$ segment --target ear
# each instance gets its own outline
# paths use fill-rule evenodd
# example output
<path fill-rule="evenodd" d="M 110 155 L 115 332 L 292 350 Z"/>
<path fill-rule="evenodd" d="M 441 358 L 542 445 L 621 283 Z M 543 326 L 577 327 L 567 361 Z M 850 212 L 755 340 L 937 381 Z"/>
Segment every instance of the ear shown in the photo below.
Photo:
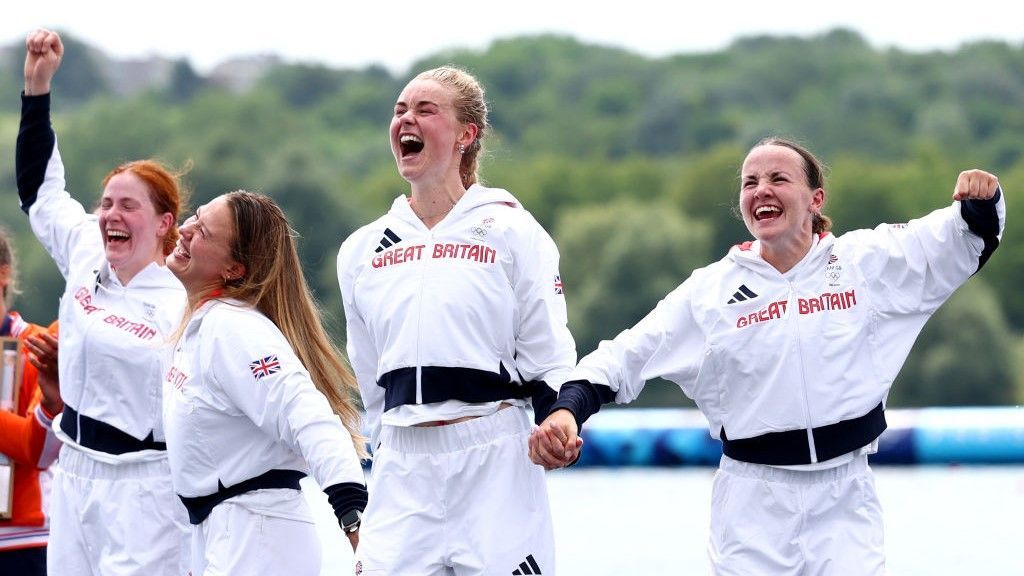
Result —
<path fill-rule="evenodd" d="M 164 212 L 160 217 L 160 223 L 157 229 L 157 233 L 160 238 L 164 238 L 175 224 L 174 216 L 169 212 Z"/>
<path fill-rule="evenodd" d="M 475 141 L 479 133 L 479 127 L 474 123 L 464 124 L 458 139 L 458 143 L 467 148 Z"/>
<path fill-rule="evenodd" d="M 811 205 L 810 206 L 811 210 L 816 213 L 820 213 L 821 210 L 825 202 L 826 193 L 824 188 L 816 188 L 812 193 Z"/>
<path fill-rule="evenodd" d="M 240 263 L 234 262 L 228 266 L 225 271 L 226 277 L 226 281 L 233 281 L 241 279 L 246 274 L 246 267 Z"/>

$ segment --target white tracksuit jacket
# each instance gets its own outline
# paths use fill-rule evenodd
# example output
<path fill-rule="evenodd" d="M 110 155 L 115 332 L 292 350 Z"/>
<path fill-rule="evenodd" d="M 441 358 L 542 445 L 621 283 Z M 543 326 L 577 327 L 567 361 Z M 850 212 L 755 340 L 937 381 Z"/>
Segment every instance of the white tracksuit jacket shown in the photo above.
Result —
<path fill-rule="evenodd" d="M 971 202 L 973 214 L 958 203 L 907 223 L 854 231 L 835 238 L 830 232 L 815 238 L 809 253 L 787 273 L 781 273 L 761 258 L 758 241 L 735 247 L 721 260 L 697 271 L 659 303 L 648 316 L 583 359 L 570 378 L 610 387 L 616 402 L 627 403 L 638 396 L 647 380 L 661 376 L 678 384 L 707 417 L 712 437 L 721 438 L 723 427 L 729 440 L 748 439 L 777 431 L 806 431 L 804 447 L 811 455 L 810 461 L 760 463 L 788 464 L 813 463 L 837 456 L 821 454 L 823 441 L 810 430 L 881 411 L 888 392 L 923 325 L 941 304 L 981 266 L 998 244 L 1004 225 L 1005 205 L 1000 190 L 997 201 Z M 852 447 L 868 445 L 876 434 Z M 856 431 L 846 430 L 839 434 L 856 436 Z"/>
<path fill-rule="evenodd" d="M 341 510 L 365 506 L 364 475 L 349 434 L 332 410 L 325 396 L 316 389 L 308 373 L 277 326 L 257 310 L 234 300 L 208 300 L 194 313 L 174 350 L 173 359 L 163 379 L 164 407 L 169 461 L 175 491 L 184 498 L 206 497 L 274 470 L 305 472 L 309 470 L 323 489 L 348 483 L 358 486 L 357 502 Z M 190 508 L 194 523 L 203 518 Z"/>
<path fill-rule="evenodd" d="M 576 362 L 575 344 L 567 327 L 566 309 L 558 267 L 558 252 L 551 238 L 508 191 L 473 184 L 445 218 L 432 229 L 427 229 L 410 208 L 407 196 L 398 196 L 388 214 L 354 232 L 343 244 L 338 255 L 338 274 L 347 322 L 347 351 L 361 390 L 371 434 L 375 439 L 381 424 L 401 426 L 493 412 L 502 400 L 522 405 L 540 380 L 556 391 Z"/>
<path fill-rule="evenodd" d="M 127 286 L 121 284 L 107 261 L 97 219 L 65 191 L 64 169 L 49 119 L 49 96 L 27 97 L 18 149 L 18 181 L 22 207 L 29 215 L 33 231 L 55 262 L 67 283 L 59 308 L 60 334 L 59 372 L 62 398 L 67 407 L 55 430 L 65 443 L 108 462 L 162 459 L 164 450 L 134 449 L 132 438 L 143 446 L 163 442 L 160 385 L 168 338 L 181 320 L 186 297 L 182 285 L 165 267 L 152 263 L 134 276 Z M 101 434 L 95 437 L 97 427 L 82 423 L 82 419 L 98 420 Z"/>

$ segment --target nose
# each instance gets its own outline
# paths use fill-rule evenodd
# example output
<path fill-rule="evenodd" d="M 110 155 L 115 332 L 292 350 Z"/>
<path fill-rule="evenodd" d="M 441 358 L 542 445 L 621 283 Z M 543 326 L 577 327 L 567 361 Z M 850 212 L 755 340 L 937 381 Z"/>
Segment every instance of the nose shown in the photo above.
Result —
<path fill-rule="evenodd" d="M 179 235 L 183 238 L 190 239 L 194 232 L 195 217 L 190 217 L 183 222 L 179 227 Z"/>
<path fill-rule="evenodd" d="M 754 194 L 754 198 L 760 198 L 765 196 L 770 193 L 770 188 L 767 181 L 764 179 L 760 179 L 755 187 Z"/>

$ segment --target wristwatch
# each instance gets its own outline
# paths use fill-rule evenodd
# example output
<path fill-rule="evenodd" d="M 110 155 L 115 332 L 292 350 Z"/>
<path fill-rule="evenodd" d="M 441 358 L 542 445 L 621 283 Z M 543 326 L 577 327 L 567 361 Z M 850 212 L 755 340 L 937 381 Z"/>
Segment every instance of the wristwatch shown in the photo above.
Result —
<path fill-rule="evenodd" d="M 352 533 L 358 531 L 360 527 L 362 515 L 361 511 L 357 509 L 352 509 L 341 516 L 339 520 L 342 530 L 346 533 Z"/>

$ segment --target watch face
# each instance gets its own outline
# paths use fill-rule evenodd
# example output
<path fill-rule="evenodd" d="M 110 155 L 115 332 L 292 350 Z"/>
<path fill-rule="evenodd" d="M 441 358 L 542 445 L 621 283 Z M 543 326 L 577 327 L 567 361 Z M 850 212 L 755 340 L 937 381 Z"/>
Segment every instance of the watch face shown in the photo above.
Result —
<path fill-rule="evenodd" d="M 357 508 L 344 513 L 340 519 L 342 527 L 345 532 L 353 532 L 359 529 L 362 513 Z"/>

